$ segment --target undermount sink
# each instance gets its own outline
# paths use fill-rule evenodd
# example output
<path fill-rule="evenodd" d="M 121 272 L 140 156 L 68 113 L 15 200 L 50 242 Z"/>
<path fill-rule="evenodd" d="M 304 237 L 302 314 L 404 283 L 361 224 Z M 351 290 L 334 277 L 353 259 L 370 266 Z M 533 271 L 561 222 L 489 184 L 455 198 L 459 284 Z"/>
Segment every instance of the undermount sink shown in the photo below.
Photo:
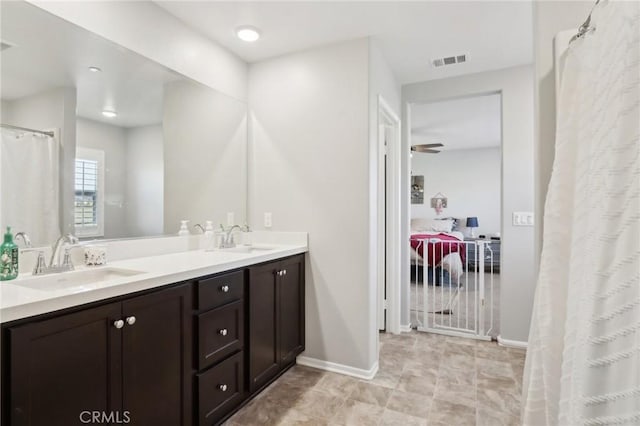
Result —
<path fill-rule="evenodd" d="M 73 271 L 39 276 L 35 276 L 21 280 L 12 281 L 12 284 L 37 290 L 48 291 L 67 290 L 88 288 L 104 282 L 116 279 L 129 277 L 144 273 L 141 271 L 118 268 L 102 268 L 97 269 Z"/>
<path fill-rule="evenodd" d="M 255 254 L 264 253 L 275 249 L 277 247 L 265 246 L 238 246 L 226 249 L 222 249 L 226 252 Z"/>

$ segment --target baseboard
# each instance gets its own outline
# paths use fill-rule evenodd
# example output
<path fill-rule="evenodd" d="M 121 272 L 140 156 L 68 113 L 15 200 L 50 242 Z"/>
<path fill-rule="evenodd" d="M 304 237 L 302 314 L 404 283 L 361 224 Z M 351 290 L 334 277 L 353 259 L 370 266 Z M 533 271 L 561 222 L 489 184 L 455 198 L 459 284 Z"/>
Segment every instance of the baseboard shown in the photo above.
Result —
<path fill-rule="evenodd" d="M 371 380 L 376 374 L 378 370 L 378 364 L 377 360 L 370 370 L 361 369 L 341 364 L 331 362 L 303 356 L 297 356 L 297 364 L 327 371 L 341 374 L 367 380 Z"/>
<path fill-rule="evenodd" d="M 528 344 L 529 343 L 525 341 L 521 341 L 504 339 L 499 335 L 497 338 L 498 343 L 500 346 L 507 347 L 523 349 L 527 349 Z"/>
<path fill-rule="evenodd" d="M 403 333 L 410 332 L 412 331 L 411 324 L 407 324 L 409 325 L 400 325 L 400 332 Z"/>

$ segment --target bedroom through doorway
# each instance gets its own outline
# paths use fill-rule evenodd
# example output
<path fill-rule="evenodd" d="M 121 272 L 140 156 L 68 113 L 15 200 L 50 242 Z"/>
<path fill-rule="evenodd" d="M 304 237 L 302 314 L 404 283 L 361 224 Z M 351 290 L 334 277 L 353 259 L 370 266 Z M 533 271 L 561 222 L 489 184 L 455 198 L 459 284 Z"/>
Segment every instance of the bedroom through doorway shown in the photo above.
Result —
<path fill-rule="evenodd" d="M 410 213 L 410 245 L 409 304 L 411 327 L 420 331 L 488 340 L 497 338 L 499 332 L 501 241 L 502 108 L 500 92 L 426 103 L 408 104 L 411 183 L 410 205 L 404 206 Z"/>

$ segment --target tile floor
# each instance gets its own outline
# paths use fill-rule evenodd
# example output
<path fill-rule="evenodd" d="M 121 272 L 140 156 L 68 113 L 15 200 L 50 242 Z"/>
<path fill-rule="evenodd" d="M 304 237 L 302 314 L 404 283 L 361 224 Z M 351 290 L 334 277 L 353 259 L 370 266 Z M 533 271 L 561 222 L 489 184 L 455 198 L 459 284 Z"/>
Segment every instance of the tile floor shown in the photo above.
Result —
<path fill-rule="evenodd" d="M 380 368 L 375 378 L 368 381 L 300 366 L 293 367 L 227 422 L 227 426 L 270 425 L 396 425 L 400 426 L 419 425 L 483 425 L 494 426 L 519 424 L 521 380 L 524 363 L 524 351 L 499 347 L 496 343 L 413 332 L 400 335 L 381 334 Z"/>

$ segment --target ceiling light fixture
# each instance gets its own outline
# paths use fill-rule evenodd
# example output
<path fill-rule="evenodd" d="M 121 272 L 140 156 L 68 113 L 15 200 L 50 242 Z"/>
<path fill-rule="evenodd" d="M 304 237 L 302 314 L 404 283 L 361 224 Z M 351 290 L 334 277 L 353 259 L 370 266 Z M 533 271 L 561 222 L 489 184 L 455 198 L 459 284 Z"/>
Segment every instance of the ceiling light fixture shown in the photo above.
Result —
<path fill-rule="evenodd" d="M 250 26 L 241 26 L 236 29 L 236 34 L 238 38 L 244 41 L 249 42 L 255 42 L 260 38 L 260 34 L 259 30 L 254 27 Z"/>
<path fill-rule="evenodd" d="M 98 67 L 92 66 L 91 66 L 88 68 L 91 72 L 95 73 L 103 71 Z"/>
<path fill-rule="evenodd" d="M 114 111 L 108 110 L 104 110 L 103 112 L 102 110 L 102 115 L 108 118 L 113 118 L 117 117 L 117 113 Z"/>

